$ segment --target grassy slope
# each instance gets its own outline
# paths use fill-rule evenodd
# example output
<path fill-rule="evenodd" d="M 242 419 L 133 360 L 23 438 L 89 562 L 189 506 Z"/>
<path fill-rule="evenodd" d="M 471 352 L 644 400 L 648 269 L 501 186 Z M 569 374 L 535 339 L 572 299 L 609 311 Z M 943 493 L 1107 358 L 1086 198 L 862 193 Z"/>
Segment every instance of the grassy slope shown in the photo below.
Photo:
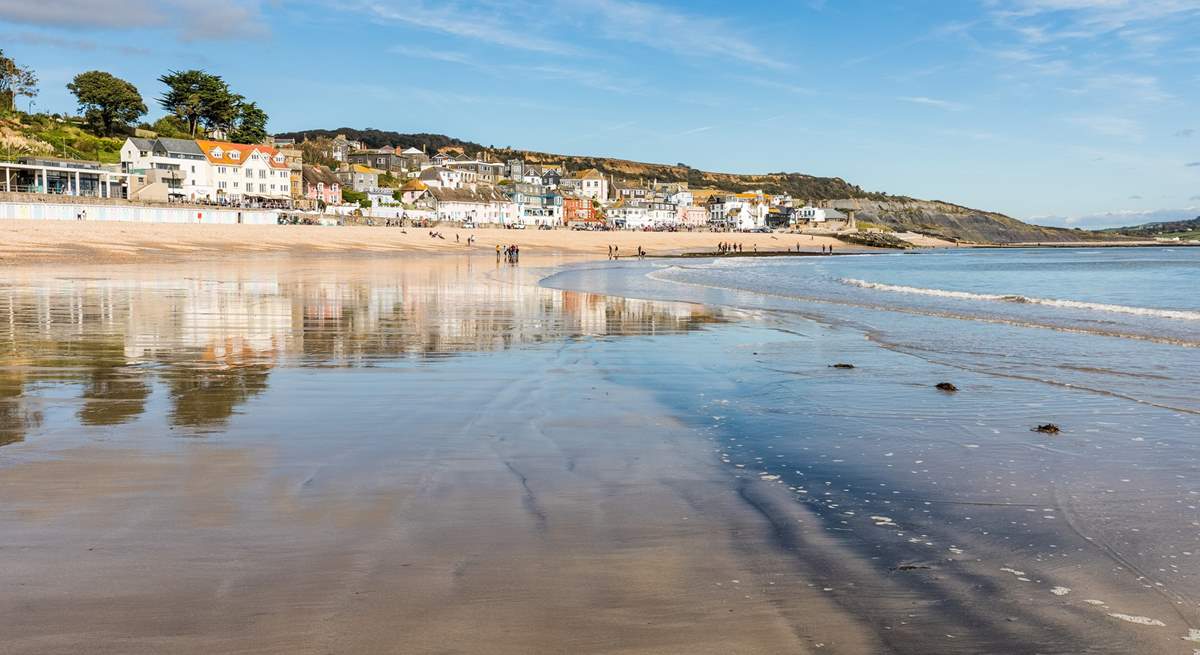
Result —
<path fill-rule="evenodd" d="M 72 122 L 60 120 L 50 116 L 18 114 L 0 118 L 0 157 L 16 157 L 24 155 L 44 155 L 110 163 L 118 163 L 120 149 L 125 139 L 94 136 Z"/>

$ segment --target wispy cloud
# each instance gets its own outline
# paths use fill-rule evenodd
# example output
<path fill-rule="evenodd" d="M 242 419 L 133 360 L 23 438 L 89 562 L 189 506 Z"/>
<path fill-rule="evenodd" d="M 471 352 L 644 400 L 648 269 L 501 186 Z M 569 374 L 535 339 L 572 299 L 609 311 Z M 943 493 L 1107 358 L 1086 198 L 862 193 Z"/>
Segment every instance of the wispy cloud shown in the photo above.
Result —
<path fill-rule="evenodd" d="M 364 2 L 361 8 L 376 19 L 387 22 L 407 24 L 422 29 L 518 50 L 563 55 L 575 52 L 575 48 L 559 40 L 543 37 L 510 21 L 503 12 L 487 12 L 467 9 L 463 3 L 448 2 L 435 5 L 423 1 L 407 2 L 393 1 Z"/>
<path fill-rule="evenodd" d="M 904 96 L 896 98 L 904 102 L 928 106 L 948 111 L 964 111 L 968 106 L 956 102 L 940 99 L 923 96 Z"/>
<path fill-rule="evenodd" d="M 1185 164 L 1185 167 L 1200 167 L 1200 161 L 1197 161 L 1193 162 L 1189 162 Z"/>
<path fill-rule="evenodd" d="M 724 19 L 683 12 L 657 5 L 629 0 L 566 0 L 560 3 L 560 7 L 569 7 L 578 17 L 582 16 L 602 37 L 612 40 L 630 42 L 679 55 L 727 59 L 772 68 L 785 68 L 785 62 L 768 54 L 752 40 L 742 35 L 737 27 Z"/>
<path fill-rule="evenodd" d="M 675 135 L 678 136 L 686 136 L 690 135 L 704 132 L 709 131 L 715 129 L 715 126 L 703 126 L 684 131 Z"/>
<path fill-rule="evenodd" d="M 1077 227 L 1086 227 L 1097 228 L 1134 226 L 1146 223 L 1168 221 L 1187 220 L 1195 217 L 1200 209 L 1193 206 L 1182 208 L 1172 208 L 1145 210 L 1126 210 L 1092 214 L 1088 214 L 1065 217 L 1041 217 L 1037 219 L 1032 219 L 1042 224 L 1056 224 Z"/>
<path fill-rule="evenodd" d="M 1182 129 L 1175 132 L 1174 135 L 1175 137 L 1184 138 L 1189 138 L 1193 136 L 1197 130 L 1188 128 L 1189 129 Z"/>
<path fill-rule="evenodd" d="M 1094 115 L 1090 116 L 1076 116 L 1069 119 L 1073 123 L 1100 135 L 1135 140 L 1140 140 L 1143 136 L 1144 131 L 1140 123 L 1132 119 L 1117 116 Z"/>
<path fill-rule="evenodd" d="M 185 40 L 232 39 L 269 33 L 261 13 L 259 0 L 208 0 L 202 3 L 191 0 L 54 0 L 50 2 L 33 0 L 0 0 L 0 20 L 23 24 L 57 28 L 96 28 L 117 30 L 138 29 L 164 29 L 176 32 Z"/>

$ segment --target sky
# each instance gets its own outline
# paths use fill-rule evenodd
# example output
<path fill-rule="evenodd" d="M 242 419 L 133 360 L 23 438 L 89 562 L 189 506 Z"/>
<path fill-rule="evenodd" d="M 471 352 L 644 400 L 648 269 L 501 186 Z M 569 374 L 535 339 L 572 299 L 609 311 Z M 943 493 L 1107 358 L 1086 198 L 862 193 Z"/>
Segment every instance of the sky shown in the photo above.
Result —
<path fill-rule="evenodd" d="M 76 106 L 65 86 L 80 71 L 103 69 L 136 84 L 157 118 L 158 76 L 171 69 L 200 68 L 219 75 L 269 113 L 271 131 L 347 127 L 440 133 L 489 145 L 687 165 L 706 170 L 750 173 L 789 171 L 842 178 L 869 190 L 954 202 L 1039 223 L 1090 228 L 1200 215 L 1200 14 L 1200 0 L 774 0 L 690 0 L 476 0 L 0 0 L 0 49 L 41 77 L 34 111 L 75 112 Z"/>

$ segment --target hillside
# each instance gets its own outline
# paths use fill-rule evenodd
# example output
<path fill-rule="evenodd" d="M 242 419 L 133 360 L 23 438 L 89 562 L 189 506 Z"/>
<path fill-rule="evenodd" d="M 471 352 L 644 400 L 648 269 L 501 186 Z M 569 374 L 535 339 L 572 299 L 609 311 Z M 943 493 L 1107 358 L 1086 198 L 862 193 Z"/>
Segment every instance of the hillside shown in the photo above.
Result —
<path fill-rule="evenodd" d="M 100 137 L 92 135 L 71 121 L 48 115 L 19 115 L 0 118 L 0 152 L 7 158 L 14 158 L 26 155 L 44 155 L 109 163 L 118 163 L 120 159 L 120 149 L 125 139 Z"/>
<path fill-rule="evenodd" d="M 1189 220 L 1145 223 L 1141 225 L 1106 229 L 1101 232 L 1140 238 L 1155 238 L 1159 237 L 1187 239 L 1200 239 L 1200 216 Z"/>
<path fill-rule="evenodd" d="M 1111 239 L 1120 237 L 1076 230 L 1035 226 L 1004 215 L 939 201 L 927 201 L 865 190 L 840 178 L 820 177 L 798 173 L 741 174 L 704 171 L 683 164 L 667 165 L 610 158 L 555 154 L 486 146 L 442 135 L 408 134 L 370 129 L 341 128 L 334 130 L 312 130 L 284 133 L 275 136 L 296 139 L 333 137 L 338 134 L 361 141 L 369 147 L 391 146 L 424 148 L 430 152 L 450 148 L 472 155 L 484 155 L 496 161 L 518 158 L 537 164 L 564 165 L 572 170 L 595 168 L 613 179 L 632 181 L 686 181 L 693 190 L 743 191 L 757 188 L 773 194 L 787 194 L 803 201 L 856 209 L 860 219 L 896 230 L 918 232 L 952 240 L 1005 243 L 1051 241 L 1077 241 Z"/>

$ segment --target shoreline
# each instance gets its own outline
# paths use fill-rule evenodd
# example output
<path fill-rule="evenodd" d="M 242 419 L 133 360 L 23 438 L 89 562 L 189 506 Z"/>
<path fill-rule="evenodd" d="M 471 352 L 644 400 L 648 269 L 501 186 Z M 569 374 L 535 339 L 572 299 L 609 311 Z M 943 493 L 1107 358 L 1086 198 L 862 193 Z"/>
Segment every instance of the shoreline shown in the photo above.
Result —
<path fill-rule="evenodd" d="M 114 222 L 42 221 L 0 220 L 0 267 L 37 264 L 138 263 L 176 262 L 198 259 L 232 259 L 242 257 L 287 257 L 464 254 L 494 257 L 496 246 L 518 245 L 524 255 L 581 255 L 606 257 L 610 245 L 619 247 L 624 259 L 641 247 L 651 256 L 675 256 L 697 251 L 714 251 L 719 243 L 731 241 L 764 252 L 796 248 L 817 253 L 824 247 L 855 252 L 870 252 L 879 250 L 853 246 L 832 237 L 815 236 L 802 240 L 792 235 L 698 232 L 596 232 L 561 230 L 529 230 L 340 226 L 149 224 Z M 469 235 L 475 237 L 474 247 L 465 244 Z M 430 237 L 431 232 L 441 233 L 442 238 Z"/>

